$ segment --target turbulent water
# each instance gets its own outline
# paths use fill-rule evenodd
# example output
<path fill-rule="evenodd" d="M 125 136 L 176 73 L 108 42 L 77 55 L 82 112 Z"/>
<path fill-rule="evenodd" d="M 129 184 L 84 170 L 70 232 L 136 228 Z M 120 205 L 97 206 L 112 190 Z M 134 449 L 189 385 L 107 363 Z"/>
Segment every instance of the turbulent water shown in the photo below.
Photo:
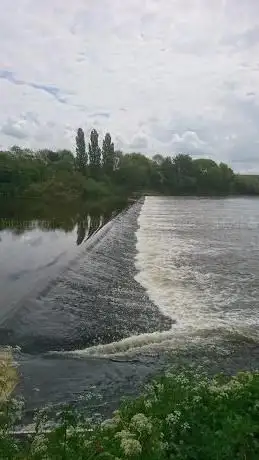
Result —
<path fill-rule="evenodd" d="M 146 197 L 98 229 L 76 249 L 72 242 L 73 232 L 57 239 L 56 246 L 45 240 L 45 253 L 37 251 L 37 268 L 41 275 L 36 281 L 32 252 L 25 257 L 23 270 L 7 269 L 8 256 L 3 248 L 7 248 L 8 232 L 2 235 L 2 252 L 7 266 L 1 265 L 1 272 L 10 282 L 0 314 L 0 339 L 2 344 L 19 345 L 22 350 L 18 356 L 22 377 L 18 391 L 24 394 L 28 402 L 28 410 L 49 402 L 58 403 L 66 401 L 82 404 L 82 397 L 91 407 L 91 411 L 104 413 L 116 406 L 121 395 L 135 393 L 138 387 L 150 376 L 172 363 L 177 365 L 187 363 L 203 365 L 211 372 L 222 370 L 230 372 L 242 369 L 259 367 L 258 325 L 259 321 L 259 200 L 246 198 L 212 199 Z M 12 290 L 19 294 L 19 288 L 22 292 L 19 301 L 14 302 Z M 17 241 L 16 254 L 22 259 Z M 24 289 L 31 279 L 31 289 Z M 49 241 L 56 239 L 50 231 Z M 89 393 L 93 398 L 89 403 Z"/>
<path fill-rule="evenodd" d="M 258 283 L 259 271 L 259 203 L 257 199 L 179 199 L 151 198 L 147 197 L 139 218 L 137 267 L 138 271 L 137 279 L 147 290 L 150 297 L 165 315 L 169 316 L 176 322 L 172 332 L 201 336 L 212 334 L 218 336 L 235 332 L 257 340 L 259 336 L 258 332 L 259 320 L 259 287 Z"/>

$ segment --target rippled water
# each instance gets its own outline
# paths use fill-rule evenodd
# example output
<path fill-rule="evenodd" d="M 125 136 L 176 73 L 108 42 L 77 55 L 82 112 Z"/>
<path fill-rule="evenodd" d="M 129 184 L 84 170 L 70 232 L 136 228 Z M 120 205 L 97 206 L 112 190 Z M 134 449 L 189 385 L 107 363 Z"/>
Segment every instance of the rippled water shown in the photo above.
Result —
<path fill-rule="evenodd" d="M 139 225 L 137 249 L 138 253 L 136 264 L 139 272 L 136 278 L 147 290 L 150 297 L 163 313 L 169 315 L 176 323 L 173 329 L 188 334 L 202 334 L 211 332 L 221 334 L 229 331 L 243 334 L 258 339 L 259 311 L 259 201 L 255 199 L 171 199 L 147 197 L 139 218 Z"/>
<path fill-rule="evenodd" d="M 29 410 L 49 402 L 57 403 L 69 401 L 82 406 L 82 396 L 92 394 L 91 411 L 105 413 L 115 407 L 122 395 L 135 393 L 147 378 L 171 364 L 201 364 L 211 372 L 222 370 L 230 372 L 240 369 L 259 367 L 258 327 L 259 317 L 259 200 L 246 198 L 212 199 L 147 197 L 104 224 L 97 226 L 90 239 L 74 230 L 63 234 L 41 232 L 38 227 L 31 232 L 23 234 L 23 239 L 30 238 L 33 243 L 23 253 L 19 253 L 19 236 L 13 251 L 24 268 L 8 271 L 8 253 L 2 248 L 8 248 L 9 232 L 1 233 L 0 254 L 4 254 L 6 263 L 1 265 L 2 287 L 9 279 L 9 290 L 5 290 L 5 302 L 1 306 L 0 340 L 2 344 L 19 345 L 23 351 L 17 356 L 22 374 L 19 390 L 26 396 Z M 24 280 L 31 282 L 31 289 L 24 289 Z M 75 237 L 80 239 L 80 246 L 75 245 Z"/>
<path fill-rule="evenodd" d="M 146 290 L 150 298 L 163 314 L 173 320 L 170 330 L 132 337 L 105 346 L 101 345 L 76 352 L 81 356 L 116 355 L 152 354 L 156 352 L 169 352 L 188 344 L 226 342 L 248 340 L 257 342 L 259 338 L 258 326 L 259 322 L 259 200 L 246 198 L 212 199 L 146 197 L 138 219 L 136 267 L 137 271 L 135 278 Z"/>

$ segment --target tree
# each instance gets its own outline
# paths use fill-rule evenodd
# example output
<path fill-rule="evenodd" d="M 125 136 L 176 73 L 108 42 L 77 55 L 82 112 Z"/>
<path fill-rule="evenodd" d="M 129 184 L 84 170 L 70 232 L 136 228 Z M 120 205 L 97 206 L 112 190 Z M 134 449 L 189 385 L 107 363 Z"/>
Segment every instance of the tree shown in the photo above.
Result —
<path fill-rule="evenodd" d="M 196 188 L 196 180 L 194 172 L 194 168 L 193 161 L 190 155 L 184 154 L 177 154 L 173 159 L 173 164 L 175 181 L 175 193 L 193 193 Z"/>
<path fill-rule="evenodd" d="M 46 163 L 49 163 L 56 162 L 59 160 L 59 156 L 58 153 L 49 149 L 42 149 L 37 152 L 37 153 L 40 158 Z"/>
<path fill-rule="evenodd" d="M 144 190 L 149 190 L 151 186 L 151 174 L 153 162 L 149 159 L 143 155 L 138 153 L 132 153 L 130 154 L 122 155 L 120 159 L 119 167 L 116 173 L 115 179 L 117 184 L 121 186 L 129 191 L 140 192 Z"/>
<path fill-rule="evenodd" d="M 106 133 L 103 143 L 102 153 L 103 157 L 103 166 L 104 170 L 107 174 L 111 174 L 113 172 L 115 164 L 115 156 L 114 143 L 111 142 L 111 135 L 108 133 Z"/>
<path fill-rule="evenodd" d="M 164 159 L 164 157 L 160 154 L 155 154 L 152 158 L 152 159 L 157 165 L 161 165 L 163 163 Z"/>
<path fill-rule="evenodd" d="M 94 177 L 98 176 L 101 166 L 101 150 L 98 143 L 98 137 L 99 137 L 98 133 L 94 128 L 91 132 L 90 138 L 89 149 L 89 164 L 91 172 L 91 173 Z"/>
<path fill-rule="evenodd" d="M 182 175 L 183 176 L 191 176 L 193 172 L 193 161 L 190 155 L 184 154 L 177 154 L 173 159 L 173 163 L 178 174 Z"/>
<path fill-rule="evenodd" d="M 78 169 L 81 173 L 86 174 L 86 171 L 88 159 L 86 149 L 84 132 L 82 128 L 79 128 L 77 132 L 76 141 L 76 164 Z"/>
<path fill-rule="evenodd" d="M 23 153 L 23 149 L 22 149 L 18 146 L 17 145 L 13 145 L 10 149 L 10 152 L 16 155 L 19 155 Z"/>

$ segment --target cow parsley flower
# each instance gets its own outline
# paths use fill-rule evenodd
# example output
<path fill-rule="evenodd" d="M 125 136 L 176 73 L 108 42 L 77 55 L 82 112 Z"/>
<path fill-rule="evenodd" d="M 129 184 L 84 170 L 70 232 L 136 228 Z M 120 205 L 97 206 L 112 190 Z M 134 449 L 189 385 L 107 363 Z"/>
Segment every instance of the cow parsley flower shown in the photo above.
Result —
<path fill-rule="evenodd" d="M 121 441 L 121 447 L 123 450 L 125 455 L 128 456 L 135 456 L 141 454 L 142 450 L 142 447 L 139 441 L 135 439 L 129 438 L 123 438 Z"/>
<path fill-rule="evenodd" d="M 131 431 L 125 430 L 123 430 L 115 434 L 115 438 L 121 439 L 126 438 L 132 438 L 134 437 L 133 433 L 129 432 Z"/>
<path fill-rule="evenodd" d="M 116 428 L 119 422 L 120 421 L 115 418 L 110 419 L 105 420 L 101 423 L 101 427 L 105 429 L 112 429 Z"/>
<path fill-rule="evenodd" d="M 144 403 L 146 409 L 148 409 L 152 407 L 152 402 L 150 400 L 146 400 Z"/>
<path fill-rule="evenodd" d="M 167 423 L 174 423 L 172 424 L 179 422 L 181 416 L 181 412 L 179 411 L 175 411 L 167 415 L 166 420 Z"/>
<path fill-rule="evenodd" d="M 139 413 L 139 414 L 134 415 L 131 420 L 131 427 L 135 430 L 140 433 L 144 433 L 151 434 L 152 430 L 152 424 L 149 419 L 143 413 Z"/>
<path fill-rule="evenodd" d="M 32 452 L 37 455 L 37 454 L 41 454 L 41 455 L 46 453 L 47 449 L 46 439 L 44 435 L 40 434 L 42 435 L 38 435 L 34 440 L 31 447 L 32 448 Z"/>

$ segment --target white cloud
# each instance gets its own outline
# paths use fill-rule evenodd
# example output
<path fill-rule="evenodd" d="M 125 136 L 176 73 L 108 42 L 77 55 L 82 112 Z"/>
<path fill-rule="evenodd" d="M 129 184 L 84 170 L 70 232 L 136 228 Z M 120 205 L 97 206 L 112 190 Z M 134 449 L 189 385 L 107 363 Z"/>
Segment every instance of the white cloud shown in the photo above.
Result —
<path fill-rule="evenodd" d="M 177 134 L 174 135 L 172 140 L 172 144 L 178 146 L 182 146 L 182 148 L 190 150 L 190 151 L 200 149 L 205 147 L 206 146 L 206 142 L 202 141 L 198 136 L 196 132 L 191 131 L 187 131 L 182 134 L 182 137 L 181 135 Z"/>
<path fill-rule="evenodd" d="M 144 134 L 140 134 L 142 133 L 135 135 L 132 141 L 129 145 L 129 147 L 131 150 L 135 150 L 139 151 L 146 150 L 148 147 L 148 137 Z"/>
<path fill-rule="evenodd" d="M 40 3 L 33 0 L 2 0 L 0 22 L 0 86 L 1 96 L 0 119 L 0 144 L 7 146 L 16 143 L 34 147 L 69 147 L 73 145 L 74 132 L 80 125 L 88 133 L 93 126 L 102 134 L 108 129 L 118 141 L 116 147 L 134 148 L 151 155 L 156 152 L 169 153 L 181 149 L 197 154 L 204 152 L 219 160 L 230 161 L 234 168 L 240 168 L 242 157 L 242 169 L 259 169 L 259 158 L 255 154 L 259 138 L 259 65 L 257 59 L 259 48 L 259 3 L 255 0 L 244 2 L 240 0 L 151 0 L 144 2 L 137 0 L 103 0 L 66 2 L 62 0 L 46 0 Z"/>
<path fill-rule="evenodd" d="M 25 139 L 28 137 L 28 133 L 26 130 L 25 122 L 24 124 L 21 120 L 16 120 L 8 119 L 0 128 L 0 132 L 4 135 L 9 137 L 21 140 L 21 139 Z"/>

